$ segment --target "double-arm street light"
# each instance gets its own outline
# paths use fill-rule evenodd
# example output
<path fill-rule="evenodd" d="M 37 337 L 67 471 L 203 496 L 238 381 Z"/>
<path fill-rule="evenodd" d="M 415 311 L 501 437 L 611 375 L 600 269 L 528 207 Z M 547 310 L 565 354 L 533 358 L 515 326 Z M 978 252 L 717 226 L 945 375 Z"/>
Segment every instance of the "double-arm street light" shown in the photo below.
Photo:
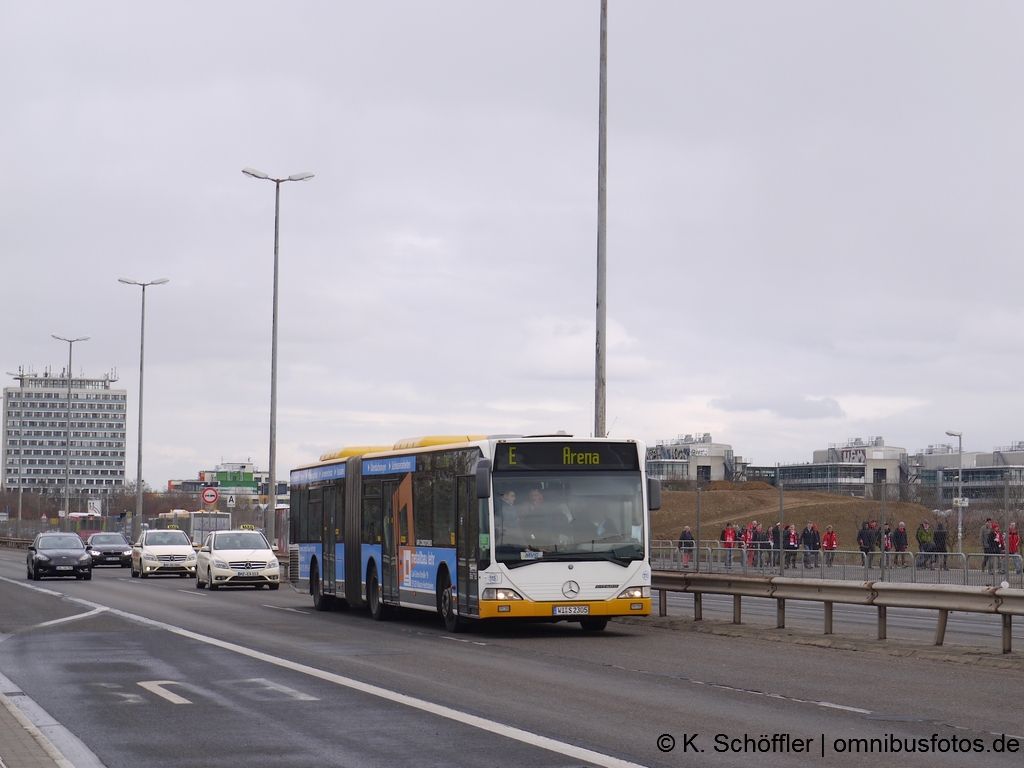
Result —
<path fill-rule="evenodd" d="M 963 494 L 962 485 L 962 471 L 963 467 L 962 460 L 962 432 L 947 430 L 945 435 L 958 437 L 958 450 L 959 458 L 957 502 L 958 516 L 958 553 L 962 553 L 962 536 L 963 538 L 962 525 Z"/>
<path fill-rule="evenodd" d="M 52 338 L 69 343 L 69 359 L 67 371 L 68 384 L 67 407 L 67 422 L 65 460 L 66 467 L 64 511 L 66 515 L 70 515 L 70 444 L 71 432 L 72 362 L 73 343 L 89 340 L 89 336 L 70 339 L 53 334 Z"/>
<path fill-rule="evenodd" d="M 277 344 L 279 252 L 279 228 L 280 192 L 281 184 L 288 181 L 303 181 L 313 178 L 314 174 L 310 172 L 297 173 L 285 178 L 272 178 L 267 173 L 248 167 L 241 170 L 245 175 L 258 179 L 270 180 L 275 183 L 274 273 L 273 280 L 271 395 L 269 468 L 268 475 L 268 513 L 265 524 L 267 537 L 275 548 L 276 526 L 276 426 L 277 392 Z"/>
<path fill-rule="evenodd" d="M 125 278 L 118 278 L 119 283 L 139 286 L 142 290 L 141 322 L 140 363 L 139 392 L 139 399 L 138 408 L 139 412 L 137 462 L 136 493 L 136 509 L 132 519 L 132 542 L 136 542 L 141 534 L 141 528 L 143 505 L 142 456 L 143 436 L 143 389 L 144 365 L 145 313 L 145 299 L 146 287 L 153 285 L 161 285 L 169 282 L 169 278 L 161 278 L 146 282 L 141 282 Z"/>

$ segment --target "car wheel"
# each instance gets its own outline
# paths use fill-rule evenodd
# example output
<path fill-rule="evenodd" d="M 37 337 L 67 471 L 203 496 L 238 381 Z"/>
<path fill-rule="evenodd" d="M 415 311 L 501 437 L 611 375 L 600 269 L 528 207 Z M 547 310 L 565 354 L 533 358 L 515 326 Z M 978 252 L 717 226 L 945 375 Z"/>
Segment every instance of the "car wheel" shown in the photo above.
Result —
<path fill-rule="evenodd" d="M 589 619 L 581 619 L 580 624 L 582 629 L 587 632 L 592 632 L 603 631 L 606 627 L 608 623 L 608 619 L 604 618 L 591 618 Z"/>
<path fill-rule="evenodd" d="M 195 587 L 198 589 L 202 589 L 206 586 L 199 577 L 199 573 L 197 570 L 195 581 Z"/>
<path fill-rule="evenodd" d="M 279 589 L 280 584 L 269 584 L 269 588 L 271 591 L 275 591 Z"/>
<path fill-rule="evenodd" d="M 32 570 L 31 566 L 27 565 L 27 573 L 26 577 L 28 580 L 32 580 L 33 576 Z"/>
<path fill-rule="evenodd" d="M 211 571 L 208 568 L 207 575 L 207 583 L 210 590 L 213 591 L 219 589 L 219 585 L 214 584 Z"/>
<path fill-rule="evenodd" d="M 145 572 L 142 569 L 140 565 L 140 570 L 138 575 L 139 577 L 144 579 L 149 577 L 149 574 Z"/>
<path fill-rule="evenodd" d="M 32 573 L 32 579 L 38 582 L 42 578 L 39 572 L 37 564 L 33 564 Z"/>
<path fill-rule="evenodd" d="M 313 567 L 310 576 L 310 589 L 315 610 L 320 611 L 325 611 L 329 610 L 332 600 L 330 596 L 323 594 L 322 587 L 322 583 L 320 579 L 318 567 Z"/>
<path fill-rule="evenodd" d="M 130 565 L 131 570 L 130 574 L 132 578 L 137 578 L 139 574 L 137 572 L 134 567 L 134 563 Z"/>
<path fill-rule="evenodd" d="M 388 608 L 384 603 L 381 597 L 380 588 L 376 567 L 371 565 L 367 579 L 367 596 L 371 617 L 376 621 L 386 620 L 389 616 L 389 612 Z"/>
<path fill-rule="evenodd" d="M 92 572 L 90 571 L 83 576 L 83 580 L 84 580 L 88 581 L 92 579 Z"/>
<path fill-rule="evenodd" d="M 452 633 L 460 633 L 464 628 L 464 624 L 460 619 L 456 612 L 455 601 L 450 577 L 446 574 L 441 580 L 438 587 L 440 594 L 440 599 L 441 611 L 446 630 Z"/>

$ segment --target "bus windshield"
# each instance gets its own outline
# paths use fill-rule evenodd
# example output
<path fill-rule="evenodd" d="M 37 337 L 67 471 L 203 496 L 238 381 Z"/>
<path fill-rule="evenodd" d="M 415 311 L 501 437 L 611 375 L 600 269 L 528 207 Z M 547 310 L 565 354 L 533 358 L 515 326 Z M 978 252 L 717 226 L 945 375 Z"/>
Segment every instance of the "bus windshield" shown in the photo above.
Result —
<path fill-rule="evenodd" d="M 609 560 L 623 564 L 644 558 L 644 515 L 640 474 L 635 472 L 597 472 L 494 473 L 494 557 L 510 568 L 542 560 Z"/>

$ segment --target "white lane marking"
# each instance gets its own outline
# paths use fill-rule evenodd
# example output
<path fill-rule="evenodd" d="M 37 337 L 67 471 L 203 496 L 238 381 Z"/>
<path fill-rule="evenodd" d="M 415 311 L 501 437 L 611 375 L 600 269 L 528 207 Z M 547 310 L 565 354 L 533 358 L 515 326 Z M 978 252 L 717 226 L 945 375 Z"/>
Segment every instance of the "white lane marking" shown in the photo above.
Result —
<path fill-rule="evenodd" d="M 170 624 L 109 607 L 110 613 L 135 622 L 167 631 L 174 634 L 271 664 L 278 667 L 333 683 L 344 687 L 476 728 L 503 737 L 605 768 L 645 768 L 641 765 L 570 744 L 445 706 L 403 694 L 233 643 L 204 635 Z M 92 607 L 103 607 L 85 599 L 55 593 L 68 600 Z M 39 589 L 34 586 L 0 576 L 0 580 L 29 589 Z M 174 681 L 157 681 L 165 683 Z"/>
<path fill-rule="evenodd" d="M 192 590 L 179 589 L 178 592 L 192 596 L 201 597 L 207 597 L 206 593 L 198 591 Z"/>
<path fill-rule="evenodd" d="M 310 612 L 292 608 L 264 604 L 262 607 L 278 610 L 293 612 L 305 615 L 309 615 Z"/>
<path fill-rule="evenodd" d="M 846 711 L 863 714 L 873 714 L 873 712 L 869 710 L 849 706 L 841 705 L 830 702 L 822 701 L 816 702 L 816 704 L 821 707 Z"/>
<path fill-rule="evenodd" d="M 33 629 L 50 626 L 86 618 L 102 613 L 108 610 L 106 607 L 100 606 L 93 610 L 80 614 L 48 621 L 29 627 L 29 629 Z"/>
<path fill-rule="evenodd" d="M 281 684 L 269 680 L 264 678 L 255 678 L 238 682 L 256 684 L 263 689 L 276 691 L 285 694 L 298 701 L 319 701 L 318 698 Z"/>
<path fill-rule="evenodd" d="M 173 704 L 192 704 L 191 701 L 170 691 L 165 690 L 164 686 L 181 684 L 175 681 L 163 680 L 157 681 L 142 681 L 138 682 L 139 686 L 163 698 Z"/>

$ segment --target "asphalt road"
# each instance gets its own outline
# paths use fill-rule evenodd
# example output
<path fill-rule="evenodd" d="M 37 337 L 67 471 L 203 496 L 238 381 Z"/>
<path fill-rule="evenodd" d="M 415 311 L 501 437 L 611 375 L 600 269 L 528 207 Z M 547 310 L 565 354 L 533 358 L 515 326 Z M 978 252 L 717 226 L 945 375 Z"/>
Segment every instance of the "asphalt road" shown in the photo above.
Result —
<path fill-rule="evenodd" d="M 189 579 L 129 579 L 126 569 L 97 569 L 92 581 L 25 581 L 23 553 L 0 550 L 0 671 L 86 744 L 106 766 L 223 766 L 227 760 L 254 766 L 562 766 L 631 764 L 654 766 L 877 765 L 880 760 L 919 766 L 1022 765 L 1024 754 L 991 752 L 994 734 L 1021 735 L 1019 696 L 1024 675 L 1018 671 L 801 646 L 613 623 L 604 633 L 586 635 L 575 624 L 500 626 L 451 637 L 436 616 L 411 613 L 377 624 L 362 611 L 316 613 L 307 597 L 289 589 L 197 591 Z M 886 739 L 890 736 L 949 747 L 980 746 L 982 753 L 837 754 L 847 739 Z M 716 734 L 742 739 L 749 734 L 748 751 L 769 745 L 774 734 L 810 740 L 808 752 L 715 752 Z"/>

